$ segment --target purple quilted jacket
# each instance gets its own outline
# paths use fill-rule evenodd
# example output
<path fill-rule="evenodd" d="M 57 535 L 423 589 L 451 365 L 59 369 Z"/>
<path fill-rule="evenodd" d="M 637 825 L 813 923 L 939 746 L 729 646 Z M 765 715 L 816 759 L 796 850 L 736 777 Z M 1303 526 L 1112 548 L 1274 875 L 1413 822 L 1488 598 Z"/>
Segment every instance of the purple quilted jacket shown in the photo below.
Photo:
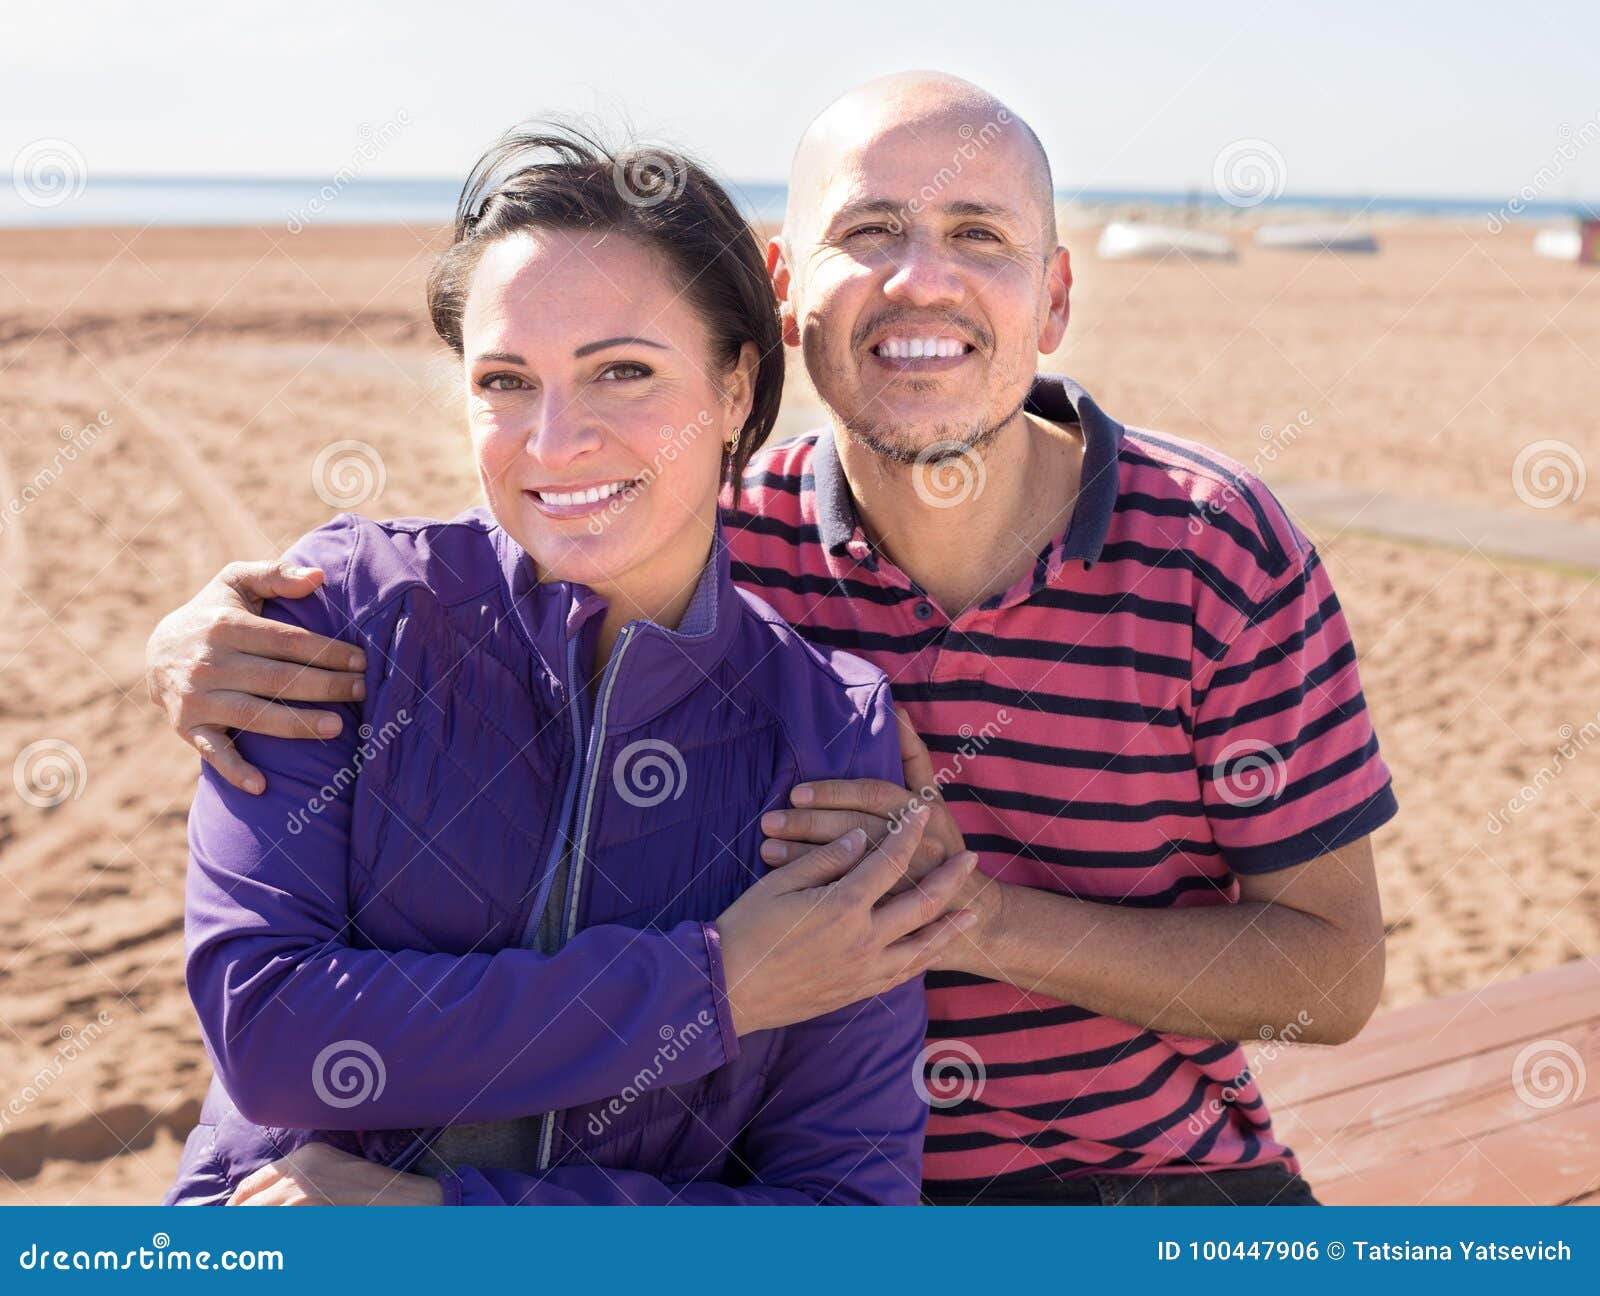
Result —
<path fill-rule="evenodd" d="M 509 1121 L 532 1138 L 532 1165 L 458 1165 L 439 1174 L 446 1203 L 908 1203 L 917 1200 L 925 1106 L 913 1083 L 926 1022 L 921 981 L 798 1026 L 734 1036 L 714 918 L 761 873 L 759 817 L 802 779 L 900 776 L 888 684 L 874 667 L 811 647 L 759 600 L 732 585 L 721 536 L 679 631 L 637 621 L 625 627 L 592 697 L 585 688 L 604 602 L 581 585 L 536 583 L 530 558 L 480 509 L 446 522 L 338 517 L 294 546 L 290 559 L 325 569 L 326 586 L 310 599 L 269 602 L 266 614 L 366 648 L 366 700 L 344 706 L 344 732 L 329 742 L 239 736 L 240 751 L 268 775 L 264 796 L 240 794 L 205 767 L 191 813 L 186 976 L 216 1076 L 167 1202 L 222 1203 L 246 1174 L 313 1139 L 403 1170 L 415 1165 L 445 1127 Z"/>

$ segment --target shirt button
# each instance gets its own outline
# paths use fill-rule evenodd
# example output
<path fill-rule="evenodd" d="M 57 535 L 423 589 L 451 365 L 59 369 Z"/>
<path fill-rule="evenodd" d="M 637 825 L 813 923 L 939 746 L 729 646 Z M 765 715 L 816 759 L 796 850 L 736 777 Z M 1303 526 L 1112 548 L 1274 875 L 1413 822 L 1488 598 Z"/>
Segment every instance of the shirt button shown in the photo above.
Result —
<path fill-rule="evenodd" d="M 918 600 L 914 607 L 914 614 L 919 621 L 927 621 L 933 614 L 933 608 L 930 602 L 926 600 Z"/>

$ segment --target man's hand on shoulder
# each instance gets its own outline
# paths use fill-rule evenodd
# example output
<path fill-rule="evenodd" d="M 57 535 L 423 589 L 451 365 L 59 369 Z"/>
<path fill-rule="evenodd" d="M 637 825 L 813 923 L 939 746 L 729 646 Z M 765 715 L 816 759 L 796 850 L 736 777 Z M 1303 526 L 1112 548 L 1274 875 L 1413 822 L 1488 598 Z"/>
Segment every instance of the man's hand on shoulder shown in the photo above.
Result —
<path fill-rule="evenodd" d="M 277 561 L 230 563 L 192 599 L 163 618 L 146 643 L 146 680 L 152 702 L 164 709 L 172 729 L 236 788 L 256 795 L 265 790 L 265 778 L 236 751 L 230 729 L 288 738 L 325 738 L 338 734 L 343 721 L 335 712 L 292 708 L 279 702 L 351 702 L 364 696 L 364 653 L 354 645 L 263 617 L 261 607 L 267 598 L 302 599 L 320 586 L 322 571 Z"/>

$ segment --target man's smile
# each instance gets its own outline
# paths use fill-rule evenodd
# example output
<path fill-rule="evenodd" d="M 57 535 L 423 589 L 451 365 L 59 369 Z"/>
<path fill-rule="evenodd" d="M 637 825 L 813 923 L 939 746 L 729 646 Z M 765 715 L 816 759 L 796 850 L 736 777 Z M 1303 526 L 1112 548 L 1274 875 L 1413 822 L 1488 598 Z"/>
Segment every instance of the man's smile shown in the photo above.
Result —
<path fill-rule="evenodd" d="M 913 335 L 909 334 L 894 334 L 883 338 L 870 348 L 868 353 L 875 364 L 893 372 L 922 375 L 946 372 L 961 365 L 976 349 L 970 342 L 948 334 Z"/>

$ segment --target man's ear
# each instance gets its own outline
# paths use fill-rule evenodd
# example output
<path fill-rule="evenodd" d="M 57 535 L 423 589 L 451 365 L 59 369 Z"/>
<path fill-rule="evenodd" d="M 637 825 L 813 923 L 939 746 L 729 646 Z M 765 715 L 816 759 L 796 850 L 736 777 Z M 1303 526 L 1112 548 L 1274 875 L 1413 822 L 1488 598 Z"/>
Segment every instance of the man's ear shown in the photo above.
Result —
<path fill-rule="evenodd" d="M 785 345 L 797 348 L 800 344 L 800 334 L 794 306 L 790 299 L 792 277 L 783 240 L 781 235 L 768 239 L 766 254 L 767 269 L 779 304 L 782 338 Z"/>
<path fill-rule="evenodd" d="M 1047 302 L 1039 328 L 1038 349 L 1041 355 L 1050 355 L 1060 346 L 1067 328 L 1070 314 L 1070 293 L 1072 282 L 1070 254 L 1065 246 L 1058 246 L 1047 261 L 1044 286 Z"/>

